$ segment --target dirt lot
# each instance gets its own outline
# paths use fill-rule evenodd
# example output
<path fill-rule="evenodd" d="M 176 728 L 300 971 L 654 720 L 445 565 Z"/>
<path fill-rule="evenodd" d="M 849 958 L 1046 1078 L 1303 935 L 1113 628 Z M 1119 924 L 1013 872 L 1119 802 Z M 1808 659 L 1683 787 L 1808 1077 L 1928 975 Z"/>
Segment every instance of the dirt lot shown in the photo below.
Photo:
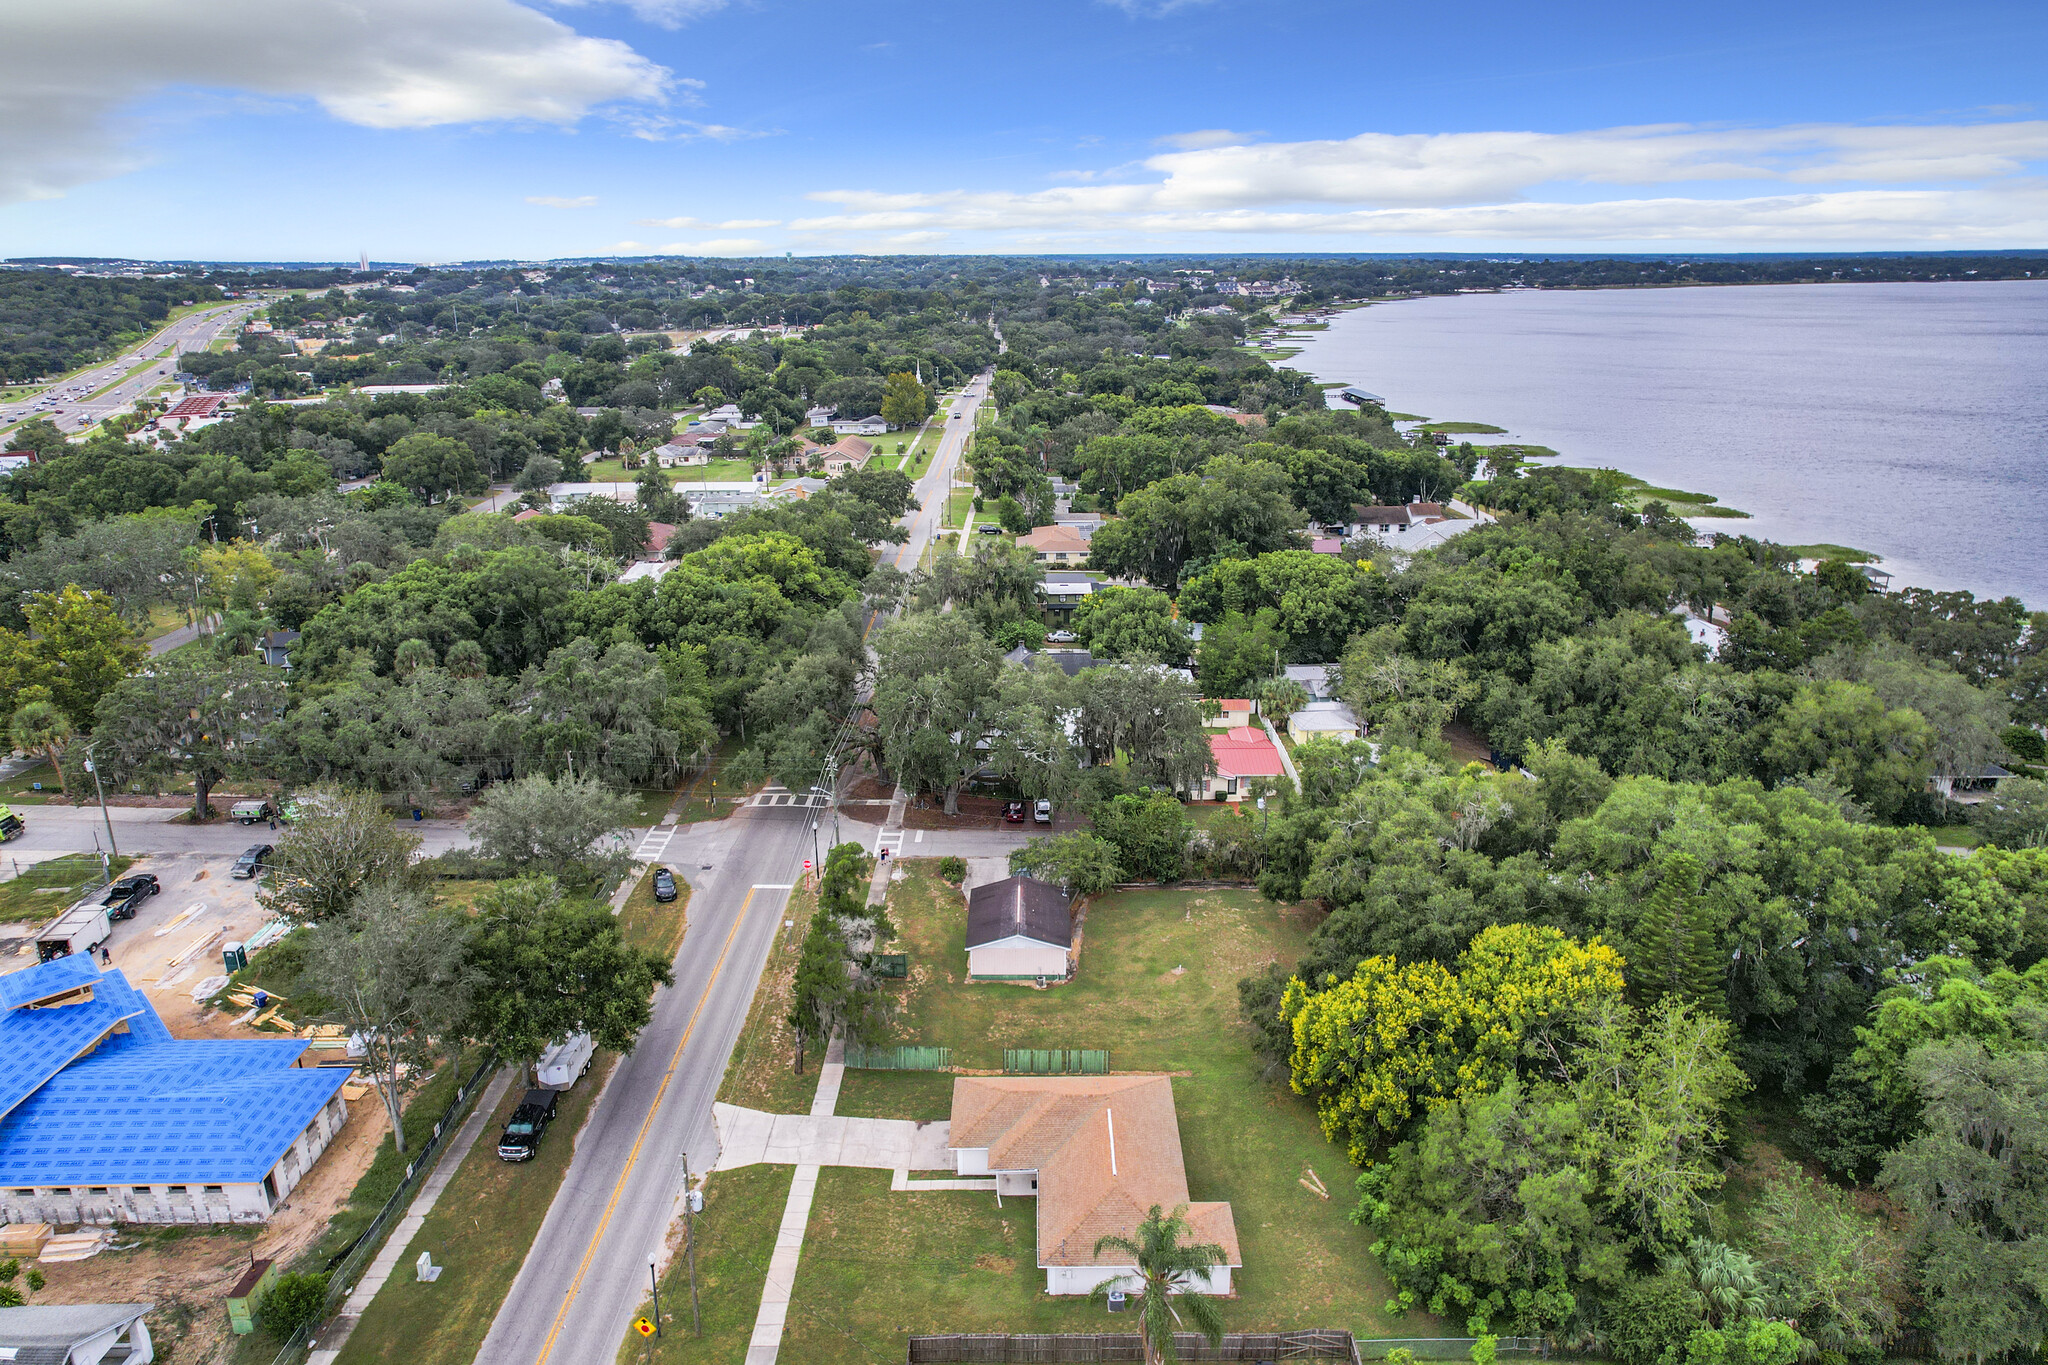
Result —
<path fill-rule="evenodd" d="M 253 935 L 270 916 L 254 900 L 260 882 L 231 879 L 233 856 L 188 854 L 151 856 L 137 862 L 130 872 L 150 872 L 158 875 L 163 889 L 139 910 L 135 919 L 116 925 L 108 945 L 115 965 L 144 992 L 175 1038 L 255 1038 L 249 1030 L 232 1026 L 231 1018 L 194 1001 L 191 990 L 207 978 L 222 975 L 221 946 Z"/>

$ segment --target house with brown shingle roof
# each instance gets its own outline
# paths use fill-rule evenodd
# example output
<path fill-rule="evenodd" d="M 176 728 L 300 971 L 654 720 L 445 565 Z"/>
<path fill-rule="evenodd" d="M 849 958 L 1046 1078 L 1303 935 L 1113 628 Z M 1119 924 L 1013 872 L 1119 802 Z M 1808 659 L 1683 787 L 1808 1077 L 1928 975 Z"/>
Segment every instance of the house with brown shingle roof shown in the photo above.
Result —
<path fill-rule="evenodd" d="M 863 467 L 872 454 L 873 448 L 870 443 L 857 437 L 848 436 L 821 450 L 823 472 L 829 477 Z"/>
<path fill-rule="evenodd" d="M 998 1196 L 1036 1197 L 1037 1264 L 1046 1271 L 1048 1294 L 1085 1295 L 1104 1283 L 1136 1272 L 1136 1267 L 1113 1250 L 1096 1255 L 1097 1240 L 1112 1235 L 1136 1240 L 1138 1227 L 1154 1204 L 1168 1213 L 1185 1204 L 1190 1227 L 1185 1242 L 1221 1245 L 1226 1258 L 1190 1287 L 1205 1293 L 1230 1294 L 1231 1271 L 1243 1265 L 1231 1207 L 1227 1202 L 1191 1202 L 1169 1076 L 1163 1075 L 955 1078 L 948 1142 L 958 1175 L 996 1176 Z"/>
<path fill-rule="evenodd" d="M 1018 537 L 1016 543 L 1032 552 L 1036 561 L 1045 564 L 1080 565 L 1087 561 L 1090 551 L 1090 539 L 1079 530 L 1069 525 L 1054 524 L 1035 528 L 1029 534 Z"/>

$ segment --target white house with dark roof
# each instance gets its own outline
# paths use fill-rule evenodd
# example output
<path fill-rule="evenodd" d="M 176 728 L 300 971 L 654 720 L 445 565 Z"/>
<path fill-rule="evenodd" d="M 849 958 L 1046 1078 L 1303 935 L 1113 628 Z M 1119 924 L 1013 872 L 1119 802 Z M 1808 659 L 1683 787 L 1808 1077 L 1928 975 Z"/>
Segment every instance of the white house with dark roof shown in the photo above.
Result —
<path fill-rule="evenodd" d="M 1067 893 L 1055 885 L 1025 876 L 1014 876 L 973 888 L 969 894 L 966 933 L 970 981 L 1028 981 L 1064 980 L 1068 974 L 1073 937 L 1071 908 Z"/>
<path fill-rule="evenodd" d="M 299 1039 L 174 1040 L 145 997 L 117 970 L 99 968 L 88 954 L 72 954 L 0 977 L 0 1204 L 0 1221 L 78 1224 L 264 1222 L 306 1174 L 347 1117 L 341 1088 L 352 1068 L 302 1065 L 307 1044 Z"/>

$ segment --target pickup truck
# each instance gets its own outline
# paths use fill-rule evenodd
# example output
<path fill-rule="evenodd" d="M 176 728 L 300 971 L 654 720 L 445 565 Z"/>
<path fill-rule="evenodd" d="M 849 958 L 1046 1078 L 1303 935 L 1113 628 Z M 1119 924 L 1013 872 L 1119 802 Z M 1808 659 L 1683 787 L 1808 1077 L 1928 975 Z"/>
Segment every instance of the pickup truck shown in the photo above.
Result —
<path fill-rule="evenodd" d="M 512 1115 L 501 1136 L 496 1152 L 501 1160 L 511 1162 L 524 1161 L 534 1158 L 541 1138 L 556 1114 L 557 1092 L 551 1089 L 529 1089 Z"/>
<path fill-rule="evenodd" d="M 161 892 L 160 880 L 154 874 L 140 873 L 120 878 L 109 886 L 101 902 L 107 909 L 111 919 L 116 921 L 132 919 L 140 906 L 150 897 Z"/>

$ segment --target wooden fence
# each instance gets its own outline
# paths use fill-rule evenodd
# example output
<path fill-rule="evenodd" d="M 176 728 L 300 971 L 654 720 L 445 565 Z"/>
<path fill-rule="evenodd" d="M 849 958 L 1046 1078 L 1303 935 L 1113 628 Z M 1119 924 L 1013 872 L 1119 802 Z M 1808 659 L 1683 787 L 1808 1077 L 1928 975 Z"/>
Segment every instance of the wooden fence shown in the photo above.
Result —
<path fill-rule="evenodd" d="M 1044 1362 L 1077 1362 L 1089 1365 L 1144 1361 L 1143 1344 L 1138 1334 L 957 1334 L 910 1337 L 907 1365 L 1014 1365 Z M 1198 1334 L 1175 1334 L 1175 1345 L 1182 1362 L 1220 1362 L 1359 1361 L 1351 1332 L 1331 1329 L 1308 1329 L 1287 1332 L 1228 1334 L 1214 1348 Z"/>

